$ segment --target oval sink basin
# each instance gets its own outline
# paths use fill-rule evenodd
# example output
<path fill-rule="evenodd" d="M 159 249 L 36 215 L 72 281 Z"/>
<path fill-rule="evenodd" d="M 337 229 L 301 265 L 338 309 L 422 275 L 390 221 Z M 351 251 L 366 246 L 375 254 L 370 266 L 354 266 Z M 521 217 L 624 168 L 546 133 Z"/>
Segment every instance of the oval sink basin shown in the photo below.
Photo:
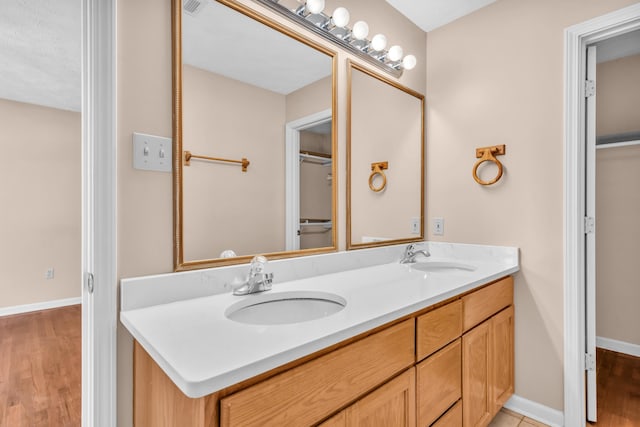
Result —
<path fill-rule="evenodd" d="M 472 265 L 463 263 L 443 261 L 426 261 L 424 262 L 418 262 L 409 265 L 413 269 L 418 270 L 426 272 L 441 273 L 468 272 L 474 271 L 476 267 Z"/>
<path fill-rule="evenodd" d="M 323 318 L 341 311 L 346 305 L 346 300 L 338 295 L 322 292 L 301 291 L 297 292 L 285 292 L 268 294 L 262 294 L 249 296 L 227 308 L 224 315 L 231 320 L 243 323 L 261 325 L 272 325 L 298 323 Z"/>

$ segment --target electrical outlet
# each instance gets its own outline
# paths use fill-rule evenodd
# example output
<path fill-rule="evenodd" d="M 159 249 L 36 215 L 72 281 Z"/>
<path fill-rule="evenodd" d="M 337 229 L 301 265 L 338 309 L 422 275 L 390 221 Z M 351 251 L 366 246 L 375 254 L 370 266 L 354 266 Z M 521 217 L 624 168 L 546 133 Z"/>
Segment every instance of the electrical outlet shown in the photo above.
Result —
<path fill-rule="evenodd" d="M 444 219 L 440 217 L 436 218 L 433 218 L 432 223 L 432 229 L 433 235 L 441 236 L 444 235 Z"/>
<path fill-rule="evenodd" d="M 410 223 L 410 233 L 413 234 L 420 234 L 420 218 L 418 217 L 412 217 Z"/>
<path fill-rule="evenodd" d="M 45 279 L 50 280 L 50 279 L 54 279 L 54 269 L 55 268 L 51 267 L 47 269 L 45 273 Z"/>

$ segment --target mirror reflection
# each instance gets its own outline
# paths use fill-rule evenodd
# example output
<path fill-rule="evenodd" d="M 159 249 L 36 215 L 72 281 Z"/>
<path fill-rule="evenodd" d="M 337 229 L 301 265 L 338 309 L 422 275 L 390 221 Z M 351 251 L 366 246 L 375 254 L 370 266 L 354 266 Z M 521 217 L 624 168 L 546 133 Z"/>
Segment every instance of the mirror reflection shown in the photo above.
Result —
<path fill-rule="evenodd" d="M 261 17 L 232 2 L 204 2 L 195 13 L 182 9 L 181 62 L 176 65 L 181 76 L 177 120 L 176 155 L 182 159 L 176 171 L 178 178 L 176 193 L 176 269 L 192 268 L 220 263 L 244 262 L 246 257 L 256 254 L 289 255 L 305 249 L 334 249 L 333 214 L 335 210 L 333 182 L 333 56 L 281 28 L 275 29 Z"/>
<path fill-rule="evenodd" d="M 424 96 L 393 81 L 351 63 L 349 68 L 348 155 L 349 170 L 348 179 L 349 198 L 347 244 L 348 248 L 367 247 L 384 244 L 418 241 L 424 238 L 423 221 L 424 199 L 423 140 Z"/>

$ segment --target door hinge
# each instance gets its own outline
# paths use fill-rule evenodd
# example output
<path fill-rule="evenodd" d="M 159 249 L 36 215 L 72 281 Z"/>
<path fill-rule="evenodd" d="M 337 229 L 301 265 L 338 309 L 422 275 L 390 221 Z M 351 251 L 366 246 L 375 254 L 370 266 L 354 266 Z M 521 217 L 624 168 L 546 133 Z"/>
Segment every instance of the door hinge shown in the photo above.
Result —
<path fill-rule="evenodd" d="M 595 95 L 595 81 L 593 80 L 586 80 L 584 85 L 585 97 L 590 97 Z"/>
<path fill-rule="evenodd" d="M 585 353 L 585 371 L 594 371 L 596 368 L 595 359 L 595 355 L 592 353 Z"/>
<path fill-rule="evenodd" d="M 595 232 L 595 219 L 592 217 L 585 217 L 584 220 L 584 233 L 587 234 L 591 234 Z"/>
<path fill-rule="evenodd" d="M 91 273 L 87 273 L 87 292 L 88 290 L 89 294 L 92 294 L 94 290 L 94 275 Z"/>

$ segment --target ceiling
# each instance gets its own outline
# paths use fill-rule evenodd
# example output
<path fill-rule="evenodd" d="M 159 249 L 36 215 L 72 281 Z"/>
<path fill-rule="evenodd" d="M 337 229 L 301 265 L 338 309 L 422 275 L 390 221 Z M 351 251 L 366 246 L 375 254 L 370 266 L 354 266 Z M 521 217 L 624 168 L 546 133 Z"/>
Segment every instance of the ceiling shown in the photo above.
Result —
<path fill-rule="evenodd" d="M 490 4 L 496 0 L 385 0 L 418 26 L 425 32 L 431 31 Z"/>
<path fill-rule="evenodd" d="M 597 62 L 600 63 L 609 61 L 629 56 L 640 54 L 640 30 L 629 32 L 616 37 L 610 38 L 594 44 L 597 46 Z"/>
<path fill-rule="evenodd" d="M 0 98 L 74 111 L 81 111 L 81 0 L 0 0 Z"/>

